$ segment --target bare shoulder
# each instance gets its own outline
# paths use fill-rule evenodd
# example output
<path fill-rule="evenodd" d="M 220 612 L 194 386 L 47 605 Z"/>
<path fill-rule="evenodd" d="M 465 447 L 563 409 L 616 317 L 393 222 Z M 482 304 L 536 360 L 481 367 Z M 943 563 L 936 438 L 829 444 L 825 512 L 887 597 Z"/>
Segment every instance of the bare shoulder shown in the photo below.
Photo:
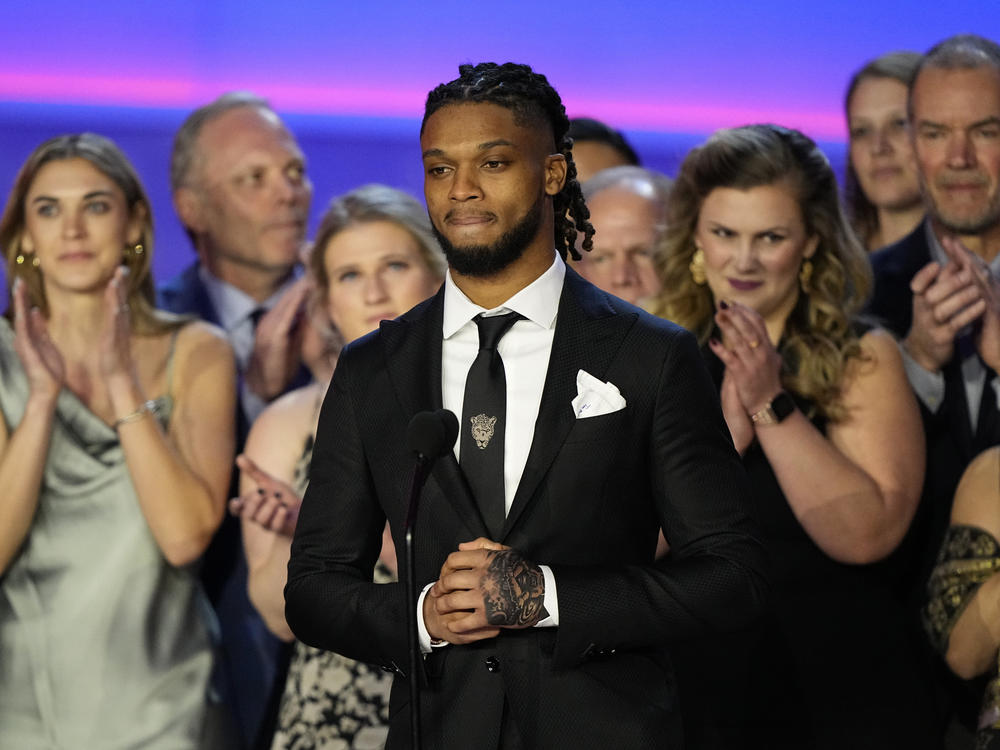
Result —
<path fill-rule="evenodd" d="M 292 391 L 283 395 L 268 405 L 255 421 L 251 431 L 275 430 L 288 434 L 295 433 L 302 434 L 311 430 L 315 415 L 317 400 L 323 397 L 322 387 L 315 383 Z"/>
<path fill-rule="evenodd" d="M 952 523 L 978 526 L 990 532 L 996 537 L 1000 537 L 1000 446 L 996 446 L 979 454 L 969 465 L 963 475 L 956 492 L 952 512 Z"/>
<path fill-rule="evenodd" d="M 223 330 L 217 326 L 203 321 L 190 321 L 180 328 L 177 334 L 177 355 L 201 357 L 222 356 L 233 357 L 232 349 Z"/>
<path fill-rule="evenodd" d="M 244 452 L 264 470 L 285 481 L 291 481 L 295 463 L 301 454 L 307 438 L 314 432 L 316 399 L 322 396 L 321 386 L 313 384 L 286 394 L 269 405 L 255 420 L 248 435 Z"/>
<path fill-rule="evenodd" d="M 866 365 L 875 370 L 886 369 L 902 369 L 902 360 L 898 343 L 891 333 L 881 328 L 875 328 L 864 334 L 860 340 L 862 356 L 858 362 L 862 372 L 867 370 Z"/>
<path fill-rule="evenodd" d="M 845 391 L 849 392 L 857 386 L 870 387 L 880 385 L 894 386 L 907 381 L 898 344 L 893 336 L 884 329 L 876 328 L 864 334 L 859 341 L 860 349 L 860 356 L 852 358 L 847 364 L 844 377 Z"/>

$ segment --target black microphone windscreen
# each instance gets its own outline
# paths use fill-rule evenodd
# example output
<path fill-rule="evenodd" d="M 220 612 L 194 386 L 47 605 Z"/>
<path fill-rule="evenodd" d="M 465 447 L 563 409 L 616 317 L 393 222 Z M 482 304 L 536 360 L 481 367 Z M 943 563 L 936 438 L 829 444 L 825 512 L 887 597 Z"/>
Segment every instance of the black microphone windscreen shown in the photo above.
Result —
<path fill-rule="evenodd" d="M 453 447 L 458 435 L 458 420 L 454 413 L 445 409 L 433 411 L 426 411 L 418 413 L 413 417 L 408 427 L 407 439 L 409 448 L 413 451 L 427 458 L 437 458 L 443 455 Z"/>

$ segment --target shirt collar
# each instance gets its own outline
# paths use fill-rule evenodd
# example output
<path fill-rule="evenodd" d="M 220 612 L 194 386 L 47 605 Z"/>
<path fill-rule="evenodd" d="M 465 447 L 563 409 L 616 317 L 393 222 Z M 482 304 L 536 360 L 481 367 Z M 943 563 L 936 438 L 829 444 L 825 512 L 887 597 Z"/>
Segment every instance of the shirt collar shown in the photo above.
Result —
<path fill-rule="evenodd" d="M 267 299 L 259 303 L 240 289 L 216 277 L 204 265 L 199 264 L 198 269 L 199 277 L 204 285 L 208 296 L 218 317 L 219 324 L 225 331 L 230 331 L 249 318 L 252 312 L 258 308 L 270 309 L 287 289 L 301 274 L 301 270 L 298 266 L 290 277 Z"/>
<path fill-rule="evenodd" d="M 500 306 L 489 310 L 473 303 L 458 287 L 453 280 L 449 269 L 445 277 L 443 324 L 443 337 L 448 339 L 478 315 L 484 313 L 498 313 L 513 310 L 542 328 L 550 328 L 554 326 L 567 266 L 557 252 L 552 265 L 532 283 L 520 290 Z"/>

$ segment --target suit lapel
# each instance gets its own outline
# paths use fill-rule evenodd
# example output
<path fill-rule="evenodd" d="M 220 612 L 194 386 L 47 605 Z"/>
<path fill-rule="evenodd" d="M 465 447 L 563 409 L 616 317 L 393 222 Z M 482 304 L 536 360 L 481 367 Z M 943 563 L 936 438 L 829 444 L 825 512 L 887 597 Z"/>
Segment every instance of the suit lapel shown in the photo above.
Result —
<path fill-rule="evenodd" d="M 444 286 L 436 295 L 400 319 L 383 322 L 381 326 L 389 375 L 402 409 L 404 425 L 408 426 L 413 416 L 420 411 L 442 408 L 441 373 Z M 487 529 L 453 453 L 450 449 L 447 454 L 437 460 L 433 467 L 429 481 L 434 481 L 454 508 L 459 517 L 477 535 L 488 536 Z"/>
<path fill-rule="evenodd" d="M 600 380 L 605 380 L 605 374 L 618 351 L 627 331 L 638 317 L 637 313 L 616 314 L 603 292 L 582 279 L 572 268 L 568 268 L 560 301 L 554 338 L 541 401 L 530 450 L 500 541 L 508 535 L 532 500 L 540 483 L 558 454 L 575 421 L 571 403 L 577 394 L 576 381 L 578 372 L 581 368 Z"/>

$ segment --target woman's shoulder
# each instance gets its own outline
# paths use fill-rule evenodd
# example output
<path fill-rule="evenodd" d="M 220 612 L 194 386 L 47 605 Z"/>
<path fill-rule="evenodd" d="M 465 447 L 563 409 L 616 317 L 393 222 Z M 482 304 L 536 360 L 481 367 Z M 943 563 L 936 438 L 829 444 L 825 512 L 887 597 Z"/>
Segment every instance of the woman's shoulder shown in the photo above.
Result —
<path fill-rule="evenodd" d="M 284 394 L 273 401 L 264 409 L 254 422 L 253 429 L 276 429 L 298 432 L 300 427 L 310 431 L 324 393 L 324 387 L 318 383 L 313 383 Z"/>
<path fill-rule="evenodd" d="M 951 520 L 953 524 L 962 524 L 978 526 L 988 531 L 996 537 L 1000 537 L 1000 446 L 995 446 L 979 454 L 968 466 L 962 476 L 955 494 Z"/>
<path fill-rule="evenodd" d="M 323 390 L 321 384 L 310 384 L 283 395 L 267 406 L 253 422 L 246 443 L 245 452 L 258 462 L 262 457 L 276 452 L 281 453 L 286 452 L 298 454 L 304 441 L 314 432 L 317 406 L 323 395 Z"/>
<path fill-rule="evenodd" d="M 177 360 L 185 367 L 195 370 L 200 370 L 210 366 L 215 362 L 223 363 L 235 372 L 235 356 L 231 345 L 222 329 L 205 321 L 193 320 L 184 323 L 167 335 L 174 339 L 172 346 Z"/>

